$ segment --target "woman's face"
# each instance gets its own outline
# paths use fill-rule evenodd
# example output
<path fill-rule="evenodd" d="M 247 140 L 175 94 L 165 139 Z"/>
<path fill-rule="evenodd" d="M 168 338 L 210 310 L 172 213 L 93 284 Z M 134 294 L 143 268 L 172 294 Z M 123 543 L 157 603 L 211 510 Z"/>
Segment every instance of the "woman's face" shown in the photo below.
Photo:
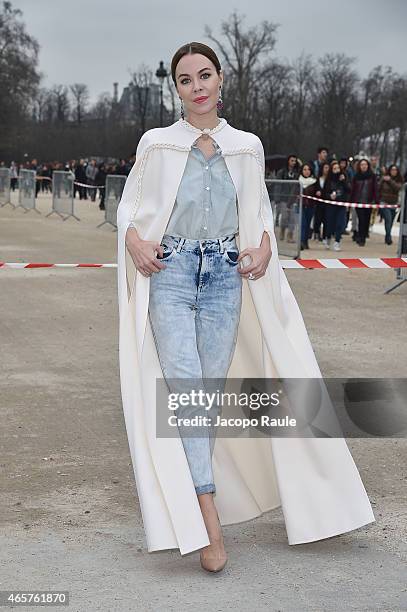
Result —
<path fill-rule="evenodd" d="M 303 177 L 307 178 L 311 176 L 311 170 L 309 166 L 304 166 L 302 170 L 302 173 Z"/>
<path fill-rule="evenodd" d="M 390 169 L 390 176 L 395 177 L 398 175 L 398 170 L 396 166 L 392 166 Z"/>
<path fill-rule="evenodd" d="M 185 115 L 194 114 L 203 115 L 211 111 L 216 107 L 219 97 L 219 89 L 223 81 L 222 74 L 218 75 L 214 64 L 205 56 L 201 54 L 188 54 L 183 56 L 177 65 L 175 73 L 178 93 L 184 104 Z"/>
<path fill-rule="evenodd" d="M 324 164 L 322 170 L 322 172 L 323 176 L 327 176 L 329 172 L 330 166 L 329 164 Z"/>
<path fill-rule="evenodd" d="M 336 163 L 332 165 L 332 171 L 334 174 L 338 174 L 340 172 L 340 168 L 339 163 Z"/>
<path fill-rule="evenodd" d="M 366 172 L 368 169 L 368 164 L 366 160 L 362 160 L 360 163 L 359 167 L 361 172 Z"/>

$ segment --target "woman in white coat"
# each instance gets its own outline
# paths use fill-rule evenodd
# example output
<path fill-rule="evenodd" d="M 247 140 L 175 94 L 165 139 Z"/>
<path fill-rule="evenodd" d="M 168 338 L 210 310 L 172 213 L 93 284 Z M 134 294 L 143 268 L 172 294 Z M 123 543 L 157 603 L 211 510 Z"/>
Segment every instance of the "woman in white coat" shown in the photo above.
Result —
<path fill-rule="evenodd" d="M 278 259 L 271 208 L 264 181 L 264 151 L 259 137 L 234 128 L 219 116 L 223 76 L 218 58 L 212 49 L 198 42 L 181 46 L 172 59 L 172 77 L 181 101 L 181 119 L 169 127 L 149 130 L 143 135 L 118 208 L 118 276 L 120 331 L 119 345 L 121 387 L 126 426 L 149 551 L 176 548 L 183 554 L 199 549 L 202 568 L 212 571 L 222 570 L 227 559 L 220 525 L 245 521 L 275 507 L 282 506 L 290 544 L 313 541 L 354 529 L 375 520 L 364 486 L 343 438 L 241 439 L 221 438 L 214 443 L 214 436 L 161 438 L 156 435 L 156 379 L 164 377 L 170 390 L 180 392 L 180 380 L 201 381 L 208 378 L 252 377 L 322 378 L 301 314 Z"/>

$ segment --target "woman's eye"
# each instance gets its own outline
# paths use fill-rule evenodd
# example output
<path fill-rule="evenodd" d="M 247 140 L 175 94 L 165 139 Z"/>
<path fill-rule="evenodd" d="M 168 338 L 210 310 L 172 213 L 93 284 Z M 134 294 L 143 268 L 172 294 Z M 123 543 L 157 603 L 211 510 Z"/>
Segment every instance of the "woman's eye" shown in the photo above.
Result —
<path fill-rule="evenodd" d="M 185 78 L 181 80 L 181 84 L 185 85 L 188 80 L 189 82 L 189 79 L 187 78 Z M 209 73 L 204 73 L 200 76 L 205 76 L 209 77 L 212 75 Z"/>

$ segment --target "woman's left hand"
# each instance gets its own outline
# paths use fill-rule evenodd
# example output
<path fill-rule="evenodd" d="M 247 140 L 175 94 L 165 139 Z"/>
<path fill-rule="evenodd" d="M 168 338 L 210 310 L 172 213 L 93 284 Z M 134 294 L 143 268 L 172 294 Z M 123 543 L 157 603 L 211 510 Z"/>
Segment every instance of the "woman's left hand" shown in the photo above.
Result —
<path fill-rule="evenodd" d="M 268 265 L 272 255 L 272 252 L 270 244 L 270 238 L 267 232 L 264 231 L 260 247 L 247 248 L 240 252 L 237 261 L 239 262 L 246 256 L 250 256 L 252 261 L 249 265 L 242 267 L 239 266 L 238 271 L 242 277 L 251 280 L 256 280 L 264 276 Z"/>

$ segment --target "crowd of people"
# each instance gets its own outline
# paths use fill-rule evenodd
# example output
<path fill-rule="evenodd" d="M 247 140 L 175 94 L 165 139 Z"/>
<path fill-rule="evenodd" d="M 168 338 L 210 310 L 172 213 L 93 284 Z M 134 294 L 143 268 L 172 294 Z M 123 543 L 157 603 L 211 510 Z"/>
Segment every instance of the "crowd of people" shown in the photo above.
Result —
<path fill-rule="evenodd" d="M 99 209 L 104 210 L 105 208 L 104 203 L 106 178 L 108 174 L 129 176 L 128 175 L 134 162 L 134 157 L 127 160 L 121 159 L 115 163 L 107 163 L 103 162 L 97 163 L 96 159 L 84 160 L 86 159 L 72 160 L 64 164 L 58 161 L 47 163 L 38 163 L 37 158 L 18 165 L 13 160 L 10 165 L 10 187 L 12 191 L 15 191 L 18 185 L 18 177 L 20 169 L 34 170 L 36 174 L 36 196 L 41 192 L 52 192 L 52 177 L 54 171 L 66 171 L 71 172 L 74 179 L 74 198 L 77 194 L 80 199 L 89 199 L 95 203 L 97 196 L 97 192 L 99 192 Z M 1 166 L 6 166 L 2 161 Z"/>
<path fill-rule="evenodd" d="M 360 246 L 365 246 L 370 228 L 379 216 L 385 227 L 385 244 L 392 244 L 391 230 L 397 212 L 396 208 L 352 208 L 328 202 L 343 202 L 397 204 L 403 183 L 407 181 L 407 170 L 403 179 L 400 169 L 396 164 L 381 168 L 376 157 L 355 159 L 344 157 L 338 159 L 330 157 L 327 147 L 319 147 L 315 161 L 301 163 L 297 155 L 289 155 L 283 168 L 277 171 L 273 177 L 282 180 L 295 180 L 301 183 L 303 192 L 301 234 L 301 249 L 308 249 L 310 238 L 322 242 L 325 248 L 340 251 L 342 236 L 351 234 L 347 229 L 350 220 L 352 239 Z M 112 163 L 99 162 L 95 159 L 72 160 L 64 164 L 58 161 L 39 164 L 36 158 L 19 165 L 12 161 L 10 167 L 12 191 L 17 188 L 19 169 L 30 169 L 36 172 L 36 193 L 52 191 L 52 177 L 54 170 L 70 171 L 74 178 L 74 198 L 95 200 L 99 191 L 99 209 L 104 210 L 105 186 L 107 174 L 128 176 L 135 159 L 134 154 L 131 158 Z M 295 243 L 294 232 L 298 224 L 296 198 L 284 197 L 284 190 L 280 190 L 280 197 L 275 200 L 275 222 L 279 229 L 279 239 Z M 319 202 L 311 197 L 329 201 Z M 6 165 L 1 161 L 0 167 Z"/>
<path fill-rule="evenodd" d="M 385 226 L 385 244 L 392 245 L 391 229 L 397 212 L 396 208 L 351 207 L 335 204 L 333 202 L 346 202 L 370 204 L 385 204 L 394 205 L 398 203 L 400 191 L 407 180 L 407 171 L 403 179 L 399 166 L 395 164 L 380 167 L 376 155 L 370 158 L 362 157 L 356 159 L 344 157 L 339 159 L 329 157 L 329 150 L 325 147 L 320 147 L 317 152 L 317 159 L 302 164 L 296 155 L 289 155 L 285 166 L 278 171 L 274 177 L 280 180 L 296 180 L 301 183 L 303 195 L 302 204 L 301 249 L 308 249 L 310 238 L 322 242 L 325 248 L 340 251 L 342 236 L 351 234 L 346 228 L 351 220 L 352 240 L 362 247 L 366 244 L 370 228 L 376 220 L 378 216 Z M 296 198 L 284 198 L 284 190 L 280 190 L 276 211 L 276 223 L 279 227 L 279 239 L 295 243 L 294 232 L 296 221 Z M 321 202 L 311 198 L 317 198 L 326 202 Z"/>

